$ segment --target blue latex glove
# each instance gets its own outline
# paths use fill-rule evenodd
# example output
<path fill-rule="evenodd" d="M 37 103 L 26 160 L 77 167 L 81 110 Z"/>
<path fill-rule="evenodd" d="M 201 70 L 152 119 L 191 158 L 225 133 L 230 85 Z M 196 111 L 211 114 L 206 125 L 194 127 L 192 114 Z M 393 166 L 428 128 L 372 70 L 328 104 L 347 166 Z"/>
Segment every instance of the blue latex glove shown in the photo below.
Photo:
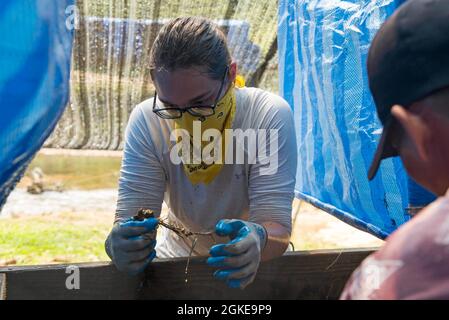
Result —
<path fill-rule="evenodd" d="M 134 221 L 131 219 L 124 222 L 116 224 L 112 230 L 110 236 L 112 259 L 118 270 L 125 272 L 130 275 L 137 275 L 143 272 L 150 262 L 155 258 L 156 254 L 155 248 L 156 244 L 156 231 L 158 224 L 158 220 L 154 218 L 150 218 L 143 221 Z"/>
<path fill-rule="evenodd" d="M 254 280 L 261 260 L 261 253 L 267 241 L 267 233 L 265 229 L 262 225 L 241 220 L 220 220 L 216 226 L 216 233 L 220 236 L 228 236 L 232 239 L 229 243 L 216 245 L 211 248 L 210 253 L 211 257 L 206 261 L 209 265 L 220 268 L 214 274 L 215 278 L 225 281 L 232 288 L 244 288 Z"/>

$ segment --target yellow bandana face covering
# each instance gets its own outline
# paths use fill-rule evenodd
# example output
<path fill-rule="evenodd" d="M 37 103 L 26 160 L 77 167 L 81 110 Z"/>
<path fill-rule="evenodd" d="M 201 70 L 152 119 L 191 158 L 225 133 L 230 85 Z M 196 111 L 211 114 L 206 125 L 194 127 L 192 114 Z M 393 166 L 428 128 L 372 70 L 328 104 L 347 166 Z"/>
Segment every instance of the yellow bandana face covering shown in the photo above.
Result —
<path fill-rule="evenodd" d="M 232 86 L 221 100 L 217 104 L 214 115 L 207 117 L 202 117 L 194 116 L 186 112 L 181 118 L 175 120 L 175 129 L 184 129 L 190 134 L 190 161 L 187 163 L 183 162 L 184 171 L 192 184 L 196 184 L 200 183 L 209 184 L 222 170 L 225 157 L 226 144 L 225 137 L 225 129 L 231 129 L 235 115 L 236 107 L 236 96 L 234 87 L 244 87 L 245 84 L 242 76 L 237 76 L 234 86 Z M 195 148 L 193 141 L 194 137 L 194 128 L 194 127 L 201 123 L 200 140 L 206 130 L 211 129 L 217 129 L 221 134 L 221 138 L 210 141 L 201 141 L 201 150 L 196 150 L 198 155 L 202 155 L 205 147 L 211 144 L 221 144 L 218 149 L 222 156 L 217 154 L 219 161 L 215 161 L 210 164 L 205 163 L 203 158 L 198 165 L 193 161 Z M 211 154 L 213 157 L 213 150 Z"/>

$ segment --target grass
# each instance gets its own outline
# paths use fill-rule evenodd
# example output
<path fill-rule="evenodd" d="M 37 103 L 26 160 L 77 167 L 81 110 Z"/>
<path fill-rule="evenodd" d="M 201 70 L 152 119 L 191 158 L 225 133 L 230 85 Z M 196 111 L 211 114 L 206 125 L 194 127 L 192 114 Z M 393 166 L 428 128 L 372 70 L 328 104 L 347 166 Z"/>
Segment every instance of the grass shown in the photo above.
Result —
<path fill-rule="evenodd" d="M 36 216 L 30 216 L 22 214 L 14 218 L 0 218 L 0 265 L 27 265 L 61 263 L 106 261 L 110 260 L 104 249 L 104 242 L 112 226 L 113 212 L 106 213 L 98 212 L 82 212 L 81 208 L 79 212 L 62 212 Z M 90 190 L 110 188 L 116 189 L 117 185 L 121 161 L 120 157 L 57 155 L 38 154 L 30 165 L 25 176 L 19 184 L 18 188 L 26 188 L 31 182 L 29 175 L 30 171 L 37 167 L 43 169 L 45 184 L 49 186 L 56 183 L 62 183 L 65 189 L 71 189 Z"/>
<path fill-rule="evenodd" d="M 111 223 L 105 219 L 99 220 L 90 215 L 92 220 L 88 222 L 88 216 L 77 213 L 61 213 L 56 215 L 48 215 L 32 217 L 24 217 L 5 219 L 0 219 L 0 265 L 25 265 L 78 262 L 101 261 L 109 261 L 104 249 L 104 242 L 111 228 Z"/>

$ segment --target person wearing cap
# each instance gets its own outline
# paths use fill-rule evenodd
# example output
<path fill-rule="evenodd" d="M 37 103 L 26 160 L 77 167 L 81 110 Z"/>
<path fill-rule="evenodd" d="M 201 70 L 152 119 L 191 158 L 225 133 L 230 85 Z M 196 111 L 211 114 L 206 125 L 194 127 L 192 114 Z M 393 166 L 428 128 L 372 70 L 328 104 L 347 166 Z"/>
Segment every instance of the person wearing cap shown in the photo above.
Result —
<path fill-rule="evenodd" d="M 378 115 L 383 125 L 383 132 L 368 175 L 370 180 L 374 179 L 382 160 L 394 156 L 399 156 L 410 176 L 423 186 L 438 196 L 437 200 L 419 212 L 417 216 L 394 232 L 380 250 L 368 257 L 352 275 L 341 295 L 341 299 L 449 299 L 449 31 L 449 0 L 408 0 L 389 18 L 376 35 L 369 50 L 368 63 L 368 72 L 370 88 L 376 105 Z"/>
<path fill-rule="evenodd" d="M 150 55 L 149 68 L 156 92 L 154 96 L 134 108 L 127 127 L 121 173 L 115 223 L 105 245 L 108 255 L 119 270 L 134 275 L 142 273 L 154 258 L 168 258 L 194 256 L 210 256 L 206 262 L 215 269 L 215 277 L 233 288 L 244 288 L 254 280 L 260 262 L 280 256 L 286 251 L 290 239 L 292 202 L 294 194 L 297 154 L 292 110 L 283 98 L 260 89 L 246 87 L 237 73 L 237 63 L 232 60 L 224 32 L 212 21 L 196 17 L 175 18 L 163 26 L 154 42 Z M 157 230 L 157 243 L 155 235 L 164 201 L 168 208 L 164 222 L 179 229 L 207 235 L 187 237 L 161 226 Z M 153 210 L 156 216 L 143 221 L 130 221 L 140 208 Z"/>

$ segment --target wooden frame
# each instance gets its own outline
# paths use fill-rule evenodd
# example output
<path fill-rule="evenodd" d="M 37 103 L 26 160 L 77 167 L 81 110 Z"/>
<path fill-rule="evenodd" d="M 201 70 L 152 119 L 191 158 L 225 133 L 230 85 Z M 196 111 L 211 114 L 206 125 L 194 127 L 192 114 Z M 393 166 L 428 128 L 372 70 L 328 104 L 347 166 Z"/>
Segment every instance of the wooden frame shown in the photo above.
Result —
<path fill-rule="evenodd" d="M 0 273 L 0 300 L 6 300 L 6 274 L 2 273 Z"/>
<path fill-rule="evenodd" d="M 148 267 L 145 276 L 131 278 L 120 272 L 110 263 L 75 264 L 80 276 L 80 288 L 71 290 L 66 288 L 66 281 L 70 274 L 66 272 L 68 265 L 59 265 L 0 268 L 0 285 L 8 281 L 8 287 L 3 291 L 6 299 L 147 299 L 151 300 L 178 299 L 212 299 L 225 300 L 248 299 L 252 300 L 273 299 L 277 300 L 294 299 L 337 299 L 350 275 L 355 269 L 374 249 L 345 249 L 341 250 L 295 252 L 287 253 L 280 258 L 261 264 L 256 280 L 244 290 L 228 288 L 225 284 L 213 278 L 212 274 L 214 270 L 205 263 L 205 258 L 193 258 L 190 264 L 186 282 L 185 272 L 186 258 L 157 260 Z"/>

